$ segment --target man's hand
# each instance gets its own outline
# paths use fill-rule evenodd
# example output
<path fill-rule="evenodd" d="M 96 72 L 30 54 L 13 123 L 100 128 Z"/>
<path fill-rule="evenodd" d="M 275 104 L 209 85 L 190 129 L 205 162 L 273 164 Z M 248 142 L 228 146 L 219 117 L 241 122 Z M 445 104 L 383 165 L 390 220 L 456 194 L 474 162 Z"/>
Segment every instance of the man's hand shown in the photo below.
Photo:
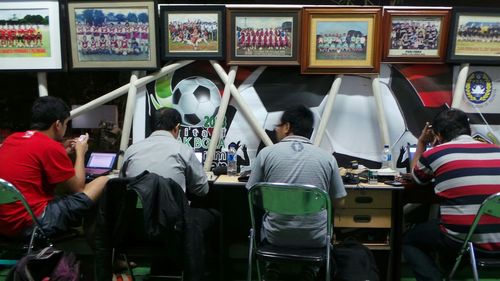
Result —
<path fill-rule="evenodd" d="M 79 155 L 85 155 L 88 149 L 88 143 L 89 136 L 87 132 L 85 135 L 87 137 L 82 137 L 75 139 L 75 143 L 74 148 L 78 156 Z"/>
<path fill-rule="evenodd" d="M 72 138 L 74 139 L 67 139 L 63 142 L 63 146 L 64 146 L 68 154 L 71 154 L 75 152 L 75 150 L 74 148 L 77 141 L 77 138 Z"/>
<path fill-rule="evenodd" d="M 432 124 L 431 126 L 428 121 L 426 124 L 423 129 L 418 139 L 418 143 L 419 145 L 423 145 L 425 147 L 428 143 L 434 144 L 435 140 L 436 137 L 432 128 Z"/>

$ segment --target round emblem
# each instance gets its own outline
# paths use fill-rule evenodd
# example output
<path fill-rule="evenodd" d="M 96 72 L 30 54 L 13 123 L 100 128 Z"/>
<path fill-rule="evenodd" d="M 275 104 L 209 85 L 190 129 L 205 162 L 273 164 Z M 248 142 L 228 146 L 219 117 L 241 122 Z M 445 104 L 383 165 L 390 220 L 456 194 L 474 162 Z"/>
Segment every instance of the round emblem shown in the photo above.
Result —
<path fill-rule="evenodd" d="M 467 78 L 465 86 L 465 94 L 467 99 L 471 102 L 475 104 L 482 104 L 486 102 L 491 97 L 492 91 L 492 82 L 490 77 L 484 72 L 480 71 L 477 71 L 470 74 Z"/>

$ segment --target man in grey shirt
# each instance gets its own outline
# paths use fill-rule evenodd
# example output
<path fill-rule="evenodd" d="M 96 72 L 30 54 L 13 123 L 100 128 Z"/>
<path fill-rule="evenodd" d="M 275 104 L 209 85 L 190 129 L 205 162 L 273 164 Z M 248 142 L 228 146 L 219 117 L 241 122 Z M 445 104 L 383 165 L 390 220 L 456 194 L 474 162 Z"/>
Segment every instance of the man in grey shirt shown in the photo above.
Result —
<path fill-rule="evenodd" d="M 152 127 L 155 131 L 147 138 L 132 145 L 126 151 L 124 157 L 124 163 L 126 163 L 125 174 L 128 177 L 133 177 L 139 175 L 145 170 L 173 180 L 181 186 L 184 192 L 200 196 L 206 195 L 209 191 L 209 187 L 206 175 L 203 169 L 202 165 L 196 157 L 192 148 L 177 140 L 180 128 L 181 120 L 181 115 L 176 109 L 170 108 L 163 108 L 154 112 Z M 189 212 L 195 222 L 203 232 L 206 235 L 209 230 L 216 222 L 218 215 L 217 211 L 211 209 L 191 208 Z"/>
<path fill-rule="evenodd" d="M 251 175 L 246 185 L 248 189 L 258 182 L 309 184 L 314 185 L 327 191 L 335 208 L 343 205 L 343 198 L 347 195 L 339 172 L 336 160 L 331 154 L 312 144 L 309 139 L 313 131 L 314 119 L 313 113 L 305 106 L 301 105 L 292 108 L 283 113 L 280 124 L 276 125 L 275 131 L 279 142 L 262 150 L 253 161 Z M 314 215 L 306 216 L 300 218 L 270 213 L 265 214 L 263 218 L 262 237 L 272 244 L 290 247 L 323 247 L 330 241 L 326 241 L 326 212 Z M 277 279 L 279 274 L 275 265 L 269 265 L 265 277 L 266 281 Z M 304 268 L 304 275 L 309 271 L 309 278 L 314 277 L 318 269 Z M 307 276 L 302 276 L 300 280 L 309 280 Z"/>

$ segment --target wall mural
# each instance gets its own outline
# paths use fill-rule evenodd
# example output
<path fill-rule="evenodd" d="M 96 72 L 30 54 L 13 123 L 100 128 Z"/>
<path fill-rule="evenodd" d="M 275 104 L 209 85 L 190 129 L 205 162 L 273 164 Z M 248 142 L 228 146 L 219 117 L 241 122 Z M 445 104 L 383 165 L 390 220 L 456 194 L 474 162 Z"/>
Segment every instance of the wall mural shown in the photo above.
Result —
<path fill-rule="evenodd" d="M 397 167 L 403 169 L 407 166 L 404 148 L 408 143 L 415 144 L 425 121 L 431 121 L 436 113 L 451 105 L 453 82 L 456 78 L 458 70 L 449 65 L 382 65 L 380 76 L 381 95 L 385 109 L 384 113 L 389 127 L 390 146 L 398 160 Z M 165 106 L 177 108 L 184 118 L 179 139 L 199 152 L 207 151 L 224 85 L 208 62 L 199 61 L 178 70 L 170 75 L 147 85 L 148 113 Z M 327 94 L 334 79 L 334 75 L 301 75 L 299 69 L 291 67 L 239 67 L 235 84 L 244 100 L 268 135 L 274 140 L 274 125 L 278 123 L 283 110 L 293 104 L 304 104 L 310 107 L 315 114 L 317 127 L 325 106 Z M 378 168 L 380 151 L 383 146 L 376 114 L 376 107 L 369 78 L 345 74 L 331 114 L 323 140 L 319 145 L 336 156 L 341 166 L 354 158 L 369 167 Z M 497 143 L 500 135 L 500 102 L 495 95 L 500 79 L 500 70 L 494 67 L 471 67 L 461 108 L 470 114 L 474 137 L 485 141 Z M 229 144 L 234 143 L 238 146 L 239 165 L 248 166 L 263 144 L 239 110 L 239 106 L 231 99 L 228 109 L 212 167 L 226 165 L 226 152 Z M 146 136 L 150 134 L 146 119 Z"/>

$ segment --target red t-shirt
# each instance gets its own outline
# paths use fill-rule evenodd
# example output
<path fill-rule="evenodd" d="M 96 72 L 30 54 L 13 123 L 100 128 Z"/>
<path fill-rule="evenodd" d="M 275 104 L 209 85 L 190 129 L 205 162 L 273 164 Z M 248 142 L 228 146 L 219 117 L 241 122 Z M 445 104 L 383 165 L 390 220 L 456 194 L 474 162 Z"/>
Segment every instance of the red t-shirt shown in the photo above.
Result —
<path fill-rule="evenodd" d="M 43 212 L 49 201 L 54 198 L 54 192 L 56 185 L 69 179 L 75 175 L 75 173 L 72 162 L 62 144 L 41 133 L 33 131 L 25 131 L 27 132 L 15 133 L 8 137 L 0 148 L 0 178 L 12 183 L 24 196 L 36 216 L 40 216 Z M 0 205 L 0 234 L 7 236 L 15 236 L 28 226 L 32 224 L 32 220 L 20 202 L 17 203 Z"/>

